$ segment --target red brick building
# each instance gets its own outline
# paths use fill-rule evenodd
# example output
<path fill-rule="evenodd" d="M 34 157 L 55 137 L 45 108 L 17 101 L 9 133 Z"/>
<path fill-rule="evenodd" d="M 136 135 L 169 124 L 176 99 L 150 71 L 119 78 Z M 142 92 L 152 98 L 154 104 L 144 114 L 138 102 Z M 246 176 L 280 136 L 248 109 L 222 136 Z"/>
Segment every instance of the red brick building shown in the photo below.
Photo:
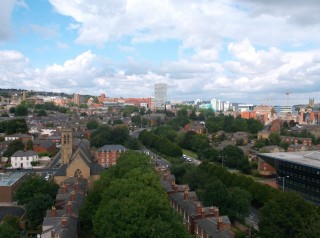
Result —
<path fill-rule="evenodd" d="M 19 187 L 22 181 L 26 178 L 27 174 L 28 173 L 22 172 L 18 172 L 20 173 L 8 173 L 1 175 L 0 176 L 0 194 L 1 194 L 0 198 L 0 202 L 13 202 L 13 197 L 15 192 Z"/>
<path fill-rule="evenodd" d="M 105 145 L 97 150 L 96 154 L 96 159 L 98 163 L 99 164 L 104 167 L 108 167 L 114 165 L 116 165 L 117 161 L 117 160 L 123 152 L 127 151 L 127 148 L 121 145 Z"/>

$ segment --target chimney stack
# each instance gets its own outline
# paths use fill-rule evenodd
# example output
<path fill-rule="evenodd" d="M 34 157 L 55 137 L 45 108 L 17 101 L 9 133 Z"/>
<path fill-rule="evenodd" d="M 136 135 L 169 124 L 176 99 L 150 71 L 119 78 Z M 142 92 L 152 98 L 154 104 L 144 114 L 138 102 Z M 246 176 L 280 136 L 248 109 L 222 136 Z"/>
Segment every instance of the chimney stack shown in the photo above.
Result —
<path fill-rule="evenodd" d="M 171 183 L 172 188 L 173 190 L 175 186 L 175 182 L 174 179 Z"/>
<path fill-rule="evenodd" d="M 51 216 L 54 217 L 56 216 L 56 209 L 53 205 L 51 211 Z"/>
<path fill-rule="evenodd" d="M 76 193 L 77 191 L 78 193 L 79 184 L 77 183 L 79 182 L 75 183 L 74 188 Z"/>
<path fill-rule="evenodd" d="M 214 216 L 214 213 L 215 209 L 212 205 L 209 209 L 209 214 Z"/>
<path fill-rule="evenodd" d="M 70 195 L 70 201 L 75 201 L 75 190 L 73 190 Z"/>
<path fill-rule="evenodd" d="M 215 217 L 219 217 L 220 216 L 219 209 L 220 208 L 216 207 L 214 209 L 214 215 Z"/>
<path fill-rule="evenodd" d="M 174 186 L 174 191 L 175 193 L 178 192 L 178 185 L 176 183 Z"/>
<path fill-rule="evenodd" d="M 71 214 L 71 211 L 72 203 L 73 202 L 69 201 L 67 203 L 67 214 Z"/>
<path fill-rule="evenodd" d="M 217 230 L 220 231 L 222 230 L 223 226 L 223 222 L 221 217 L 219 217 L 217 221 Z"/>
<path fill-rule="evenodd" d="M 62 218 L 62 225 L 64 228 L 67 224 L 67 218 L 68 217 L 64 216 Z"/>
<path fill-rule="evenodd" d="M 196 209 L 196 211 L 197 215 L 201 215 L 201 207 L 200 203 L 198 203 Z"/>
<path fill-rule="evenodd" d="M 188 190 L 185 190 L 184 193 L 184 200 L 188 200 L 189 194 L 188 195 Z"/>
<path fill-rule="evenodd" d="M 205 218 L 205 212 L 206 214 L 205 208 L 201 208 L 201 217 L 202 219 Z"/>
<path fill-rule="evenodd" d="M 62 193 L 65 194 L 66 192 L 66 186 L 64 182 L 61 188 L 62 188 Z"/>
<path fill-rule="evenodd" d="M 163 175 L 163 179 L 166 180 L 167 180 L 168 174 L 168 172 L 166 170 Z"/>

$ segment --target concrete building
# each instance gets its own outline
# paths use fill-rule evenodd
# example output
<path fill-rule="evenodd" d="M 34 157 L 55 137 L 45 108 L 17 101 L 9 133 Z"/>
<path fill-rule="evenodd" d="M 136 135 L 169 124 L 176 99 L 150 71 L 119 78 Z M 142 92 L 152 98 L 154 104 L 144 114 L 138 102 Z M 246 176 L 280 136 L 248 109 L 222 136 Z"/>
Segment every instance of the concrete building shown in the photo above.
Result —
<path fill-rule="evenodd" d="M 0 174 L 0 202 L 13 202 L 13 197 L 15 192 L 19 187 L 22 181 L 26 178 L 27 174 L 28 173 L 23 172 L 19 172 L 17 173 L 12 173 Z"/>
<path fill-rule="evenodd" d="M 165 104 L 167 99 L 167 84 L 159 83 L 157 84 L 155 84 L 154 93 L 154 108 L 157 109 L 163 109 L 165 108 Z"/>

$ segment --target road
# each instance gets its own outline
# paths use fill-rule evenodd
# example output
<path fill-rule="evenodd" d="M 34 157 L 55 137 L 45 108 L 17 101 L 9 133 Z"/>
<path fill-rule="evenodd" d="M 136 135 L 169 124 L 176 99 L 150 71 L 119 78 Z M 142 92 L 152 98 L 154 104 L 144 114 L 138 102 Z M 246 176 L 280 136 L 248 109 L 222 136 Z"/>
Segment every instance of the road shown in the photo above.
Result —
<path fill-rule="evenodd" d="M 258 224 L 259 222 L 259 212 L 256 208 L 252 207 L 250 208 L 250 212 L 248 216 L 248 217 L 245 218 L 246 223 L 251 226 L 253 226 L 254 229 L 259 230 Z"/>

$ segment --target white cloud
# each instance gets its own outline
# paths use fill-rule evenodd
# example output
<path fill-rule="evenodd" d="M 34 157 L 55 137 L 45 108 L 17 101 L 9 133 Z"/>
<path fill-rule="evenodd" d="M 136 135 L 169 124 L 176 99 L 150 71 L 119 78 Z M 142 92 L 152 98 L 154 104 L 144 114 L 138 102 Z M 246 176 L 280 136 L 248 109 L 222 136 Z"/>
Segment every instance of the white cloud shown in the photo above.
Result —
<path fill-rule="evenodd" d="M 15 2 L 15 0 L 8 0 L 6 1 L 2 1 L 0 11 L 0 26 L 1 24 L 0 31 L 0 41 L 3 40 L 7 40 L 10 35 L 10 24 L 11 14 L 13 10 Z"/>

